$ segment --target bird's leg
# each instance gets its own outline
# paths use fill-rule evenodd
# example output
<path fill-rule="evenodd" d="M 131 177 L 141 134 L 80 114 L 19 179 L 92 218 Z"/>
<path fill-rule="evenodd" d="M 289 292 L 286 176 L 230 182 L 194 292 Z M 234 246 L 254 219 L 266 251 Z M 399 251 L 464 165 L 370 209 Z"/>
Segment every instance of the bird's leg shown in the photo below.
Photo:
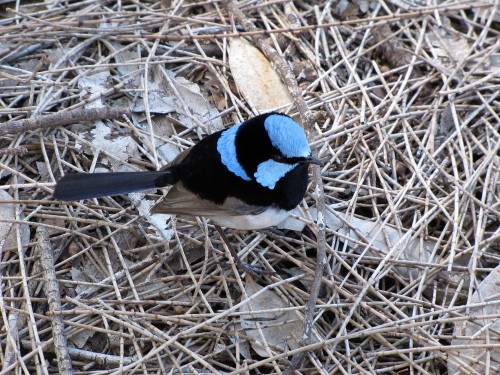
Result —
<path fill-rule="evenodd" d="M 229 249 L 230 253 L 239 269 L 243 271 L 248 273 L 255 278 L 259 279 L 265 274 L 273 273 L 272 272 L 260 269 L 253 266 L 252 265 L 241 260 L 236 251 L 231 244 L 225 235 L 223 230 L 219 225 L 214 225 L 219 234 L 221 238 Z"/>

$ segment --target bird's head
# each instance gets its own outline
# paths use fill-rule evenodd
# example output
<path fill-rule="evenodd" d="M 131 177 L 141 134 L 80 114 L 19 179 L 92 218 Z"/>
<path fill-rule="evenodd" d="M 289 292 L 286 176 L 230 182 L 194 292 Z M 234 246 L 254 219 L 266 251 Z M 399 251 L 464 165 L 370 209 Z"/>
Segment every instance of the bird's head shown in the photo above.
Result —
<path fill-rule="evenodd" d="M 218 142 L 218 148 L 223 164 L 232 172 L 241 178 L 249 181 L 254 180 L 263 186 L 273 189 L 278 181 L 287 173 L 299 165 L 312 163 L 321 164 L 319 160 L 311 157 L 311 151 L 303 128 L 289 116 L 277 113 L 269 113 L 254 117 L 223 132 Z"/>

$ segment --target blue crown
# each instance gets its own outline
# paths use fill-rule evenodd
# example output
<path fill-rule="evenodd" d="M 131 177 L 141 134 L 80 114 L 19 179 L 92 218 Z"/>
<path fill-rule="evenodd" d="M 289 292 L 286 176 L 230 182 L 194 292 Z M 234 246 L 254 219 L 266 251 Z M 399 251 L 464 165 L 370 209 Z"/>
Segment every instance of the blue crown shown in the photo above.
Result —
<path fill-rule="evenodd" d="M 277 114 L 273 114 L 265 119 L 264 125 L 273 146 L 279 150 L 286 158 L 301 157 L 306 157 L 310 156 L 311 152 L 308 142 L 303 129 L 299 124 L 289 117 Z"/>

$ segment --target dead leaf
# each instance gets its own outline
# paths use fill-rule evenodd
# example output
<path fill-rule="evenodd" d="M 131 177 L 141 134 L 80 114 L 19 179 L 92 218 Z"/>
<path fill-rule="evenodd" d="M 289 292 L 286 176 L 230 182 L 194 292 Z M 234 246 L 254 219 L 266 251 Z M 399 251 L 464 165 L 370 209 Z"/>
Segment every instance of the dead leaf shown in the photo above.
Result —
<path fill-rule="evenodd" d="M 488 348 L 487 345 L 491 343 L 497 344 L 500 340 L 500 302 L 500 266 L 497 266 L 479 285 L 478 290 L 473 294 L 469 304 L 475 304 L 483 302 L 488 303 L 484 306 L 480 307 L 471 307 L 468 311 L 467 315 L 471 317 L 476 317 L 486 315 L 492 316 L 486 319 L 474 319 L 456 322 L 453 334 L 455 336 L 467 336 L 471 339 L 463 338 L 455 339 L 451 341 L 451 345 L 458 345 L 475 346 L 472 348 L 465 348 L 455 349 L 448 351 L 448 374 L 468 374 L 473 372 L 468 369 L 469 366 L 479 373 L 483 374 L 487 373 L 486 363 L 493 363 L 498 364 L 500 361 L 500 347 Z M 458 352 L 458 355 L 453 353 Z"/>
<path fill-rule="evenodd" d="M 173 72 L 158 67 L 152 68 L 148 78 L 148 100 L 149 108 L 152 113 L 159 113 L 163 114 L 172 113 L 177 113 L 179 117 L 179 121 L 185 126 L 189 128 L 197 128 L 200 122 L 209 127 L 208 133 L 214 132 L 223 129 L 223 124 L 218 111 L 203 96 L 198 85 L 190 82 L 186 79 L 182 77 L 176 77 Z M 143 95 L 139 95 L 139 97 L 134 103 L 132 110 L 136 112 L 145 112 L 145 103 Z"/>
<path fill-rule="evenodd" d="M 139 85 L 139 75 L 143 69 L 140 64 L 131 64 L 131 61 L 140 61 L 137 50 L 127 49 L 127 46 L 116 42 L 111 42 L 104 39 L 102 41 L 108 48 L 111 54 L 114 54 L 114 58 L 116 62 L 116 69 L 127 83 L 127 88 L 136 89 Z M 104 24 L 100 25 L 102 29 Z"/>
<path fill-rule="evenodd" d="M 229 50 L 229 63 L 232 74 L 238 89 L 250 104 L 262 113 L 267 112 L 276 108 L 286 106 L 293 104 L 293 100 L 287 88 L 280 79 L 278 75 L 272 67 L 270 63 L 262 53 L 243 39 L 232 39 Z"/>
<path fill-rule="evenodd" d="M 81 76 L 78 80 L 78 85 L 82 90 L 80 94 L 81 97 L 86 97 L 91 96 L 97 94 L 104 94 L 108 89 L 108 81 L 111 77 L 109 70 L 104 70 L 95 74 L 86 76 Z M 85 108 L 102 108 L 106 106 L 101 96 L 97 95 L 95 99 L 85 104 Z"/>
<path fill-rule="evenodd" d="M 110 155 L 114 155 L 116 157 L 109 159 L 105 157 L 101 158 L 101 162 L 105 162 L 107 160 L 111 166 L 111 170 L 116 172 L 121 171 L 131 171 L 129 167 L 124 166 L 122 161 L 126 161 L 130 158 L 140 159 L 141 156 L 139 152 L 137 144 L 133 138 L 129 136 L 111 135 L 111 128 L 102 121 L 98 121 L 94 129 L 90 132 L 93 137 L 91 141 L 96 148 L 107 151 Z M 94 153 L 95 149 L 90 151 Z"/>
<path fill-rule="evenodd" d="M 241 326 L 246 335 L 256 339 L 250 343 L 253 349 L 262 357 L 268 357 L 277 354 L 275 349 L 271 349 L 273 345 L 279 347 L 283 350 L 294 349 L 298 347 L 298 343 L 302 330 L 303 318 L 297 311 L 281 311 L 279 310 L 291 306 L 272 290 L 266 290 L 257 297 L 241 307 L 242 317 L 241 322 Z M 252 277 L 247 276 L 245 288 L 246 294 L 250 297 L 263 289 Z M 278 310 L 273 312 L 261 312 L 270 309 Z"/>
<path fill-rule="evenodd" d="M 427 43 L 434 58 L 433 62 L 436 68 L 445 73 L 451 73 L 456 65 L 469 57 L 471 47 L 466 39 L 455 34 L 451 34 L 444 28 L 433 28 L 431 31 L 427 32 L 425 36 Z"/>
<path fill-rule="evenodd" d="M 16 205 L 13 203 L 3 203 L 6 201 L 11 201 L 15 199 L 12 196 L 4 190 L 0 190 L 0 245 L 4 249 L 18 249 L 16 229 L 16 225 L 19 225 L 8 221 L 16 219 Z M 28 224 L 22 224 L 19 226 L 21 241 L 23 246 L 29 243 L 30 239 L 30 232 Z M 21 220 L 24 216 L 20 215 Z"/>
<path fill-rule="evenodd" d="M 332 210 L 326 210 L 324 219 L 327 227 L 354 240 L 360 240 L 370 245 L 370 254 L 379 257 L 383 257 L 391 251 L 391 259 L 395 261 L 399 260 L 420 263 L 436 264 L 442 261 L 433 253 L 437 245 L 434 241 L 424 240 L 419 237 L 409 236 L 388 225 L 384 225 L 365 219 L 358 218 Z M 395 267 L 401 275 L 414 280 L 422 276 L 425 269 L 413 267 L 411 264 L 407 266 L 399 265 Z M 446 280 L 457 282 L 463 278 L 463 274 L 449 273 L 445 268 L 439 275 Z M 468 261 L 468 257 L 462 257 L 454 260 L 454 265 L 466 265 Z M 309 212 L 314 221 L 317 219 L 317 211 L 312 207 Z M 352 241 L 351 247 L 356 248 L 364 249 L 364 247 Z M 425 281 L 431 282 L 430 277 Z"/>

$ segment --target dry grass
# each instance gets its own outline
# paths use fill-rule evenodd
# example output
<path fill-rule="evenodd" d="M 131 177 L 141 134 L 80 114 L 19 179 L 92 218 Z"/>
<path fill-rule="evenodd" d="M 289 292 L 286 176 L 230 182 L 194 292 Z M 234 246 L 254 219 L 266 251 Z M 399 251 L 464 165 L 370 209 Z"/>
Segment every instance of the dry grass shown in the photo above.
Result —
<path fill-rule="evenodd" d="M 0 179 L 3 192 L 0 216 L 1 293 L 0 359 L 3 373 L 70 373 L 69 357 L 76 373 L 290 373 L 399 373 L 446 374 L 450 359 L 466 373 L 499 373 L 498 289 L 481 289 L 480 284 L 499 263 L 500 184 L 499 21 L 490 5 L 450 1 L 436 8 L 400 8 L 409 2 L 381 1 L 366 9 L 353 3 L 343 11 L 333 2 L 243 2 L 237 5 L 258 27 L 272 30 L 269 43 L 287 56 L 308 107 L 319 118 L 310 140 L 327 165 L 321 170 L 327 221 L 323 233 L 315 224 L 313 186 L 300 208 L 306 227 L 300 231 L 263 231 L 233 232 L 228 236 L 249 263 L 275 272 L 259 283 L 265 289 L 255 296 L 257 285 L 226 263 L 220 238 L 209 222 L 186 218 L 168 219 L 162 234 L 152 226 L 141 196 L 123 196 L 61 205 L 50 197 L 54 183 L 63 173 L 100 167 L 154 169 L 167 162 L 156 146 L 166 144 L 177 151 L 187 148 L 212 129 L 209 122 L 175 109 L 166 115 L 147 110 L 103 122 L 112 131 L 97 143 L 93 134 L 97 121 L 63 127 L 17 130 L 0 136 Z M 253 115 L 251 107 L 239 94 L 226 62 L 228 41 L 221 33 L 236 37 L 224 3 L 172 1 L 47 1 L 45 5 L 0 1 L 0 131 L 6 122 L 53 113 L 66 114 L 98 104 L 128 108 L 148 87 L 159 68 L 195 83 L 226 126 Z M 326 234 L 325 267 L 317 299 L 309 294 L 316 271 L 317 233 Z M 291 348 L 262 344 L 267 354 L 259 353 L 255 345 L 272 339 L 263 327 L 273 326 L 273 317 L 289 317 L 279 324 Z M 307 301 L 316 304 L 311 341 L 299 343 Z M 241 308 L 250 298 L 275 311 L 248 315 Z M 105 140 L 130 140 L 127 151 L 106 149 Z M 94 91 L 81 82 L 104 72 L 105 81 Z M 267 292 L 284 303 L 279 306 L 261 300 Z M 483 330 L 476 334 L 466 330 L 465 320 Z M 306 355 L 298 364 L 291 360 L 301 353 Z M 248 330 L 249 318 L 259 329 Z M 53 258 L 40 255 L 52 248 Z M 462 350 L 475 345 L 477 353 Z M 145 196 L 158 199 L 158 191 Z"/>

